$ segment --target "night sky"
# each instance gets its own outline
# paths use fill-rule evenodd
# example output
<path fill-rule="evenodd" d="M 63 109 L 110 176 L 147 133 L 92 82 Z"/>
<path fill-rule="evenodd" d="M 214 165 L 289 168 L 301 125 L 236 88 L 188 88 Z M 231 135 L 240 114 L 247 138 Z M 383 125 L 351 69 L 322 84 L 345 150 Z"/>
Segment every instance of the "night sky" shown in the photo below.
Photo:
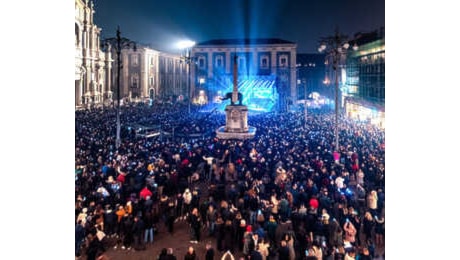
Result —
<path fill-rule="evenodd" d="M 94 0 L 95 6 L 94 20 L 97 26 L 102 28 L 102 38 L 115 37 L 118 24 L 123 37 L 142 43 L 151 44 L 155 49 L 172 52 L 178 52 L 175 43 L 184 39 L 188 39 L 198 42 L 214 39 L 229 38 L 279 38 L 297 43 L 297 53 L 317 53 L 318 43 L 321 37 L 332 36 L 337 25 L 340 32 L 351 37 L 358 32 L 369 32 L 385 25 L 385 0 L 323 0 L 319 1 L 303 0 L 135 0 Z"/>

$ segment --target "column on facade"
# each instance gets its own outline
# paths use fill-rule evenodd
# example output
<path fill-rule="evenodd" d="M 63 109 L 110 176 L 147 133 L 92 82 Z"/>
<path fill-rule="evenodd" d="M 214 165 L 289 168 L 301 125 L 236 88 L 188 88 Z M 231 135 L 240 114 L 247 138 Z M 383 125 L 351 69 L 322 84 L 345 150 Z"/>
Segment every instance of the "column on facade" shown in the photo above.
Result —
<path fill-rule="evenodd" d="M 85 58 L 87 55 L 87 44 L 88 40 L 87 31 L 87 20 L 83 21 L 83 26 L 81 34 L 81 45 L 83 58 Z"/>
<path fill-rule="evenodd" d="M 185 67 L 186 75 L 185 80 L 188 92 L 186 96 L 191 99 L 194 96 L 190 93 L 194 93 L 196 86 L 196 80 L 195 80 L 197 76 L 197 67 L 195 63 L 195 62 L 190 61 L 190 63 L 189 64 L 185 64 L 186 68 Z M 192 51 L 190 57 L 195 57 Z M 190 84 L 190 89 L 188 89 L 188 84 Z"/>
<path fill-rule="evenodd" d="M 106 77 L 105 84 L 105 91 L 107 94 L 107 99 L 112 100 L 112 94 L 113 96 L 112 89 L 112 83 L 111 79 L 112 71 L 112 62 L 111 49 L 111 45 L 108 45 L 107 52 L 106 50 L 105 57 L 105 79 Z"/>
<path fill-rule="evenodd" d="M 88 102 L 87 96 L 88 88 L 88 70 L 89 72 L 87 61 L 88 54 L 87 45 L 88 40 L 87 29 L 87 22 L 85 19 L 83 23 L 82 34 L 82 63 L 82 67 L 85 72 L 82 76 L 81 78 L 82 82 L 82 97 L 83 101 L 82 104 L 87 104 Z"/>
<path fill-rule="evenodd" d="M 140 54 L 140 71 L 141 73 L 139 81 L 139 87 L 140 91 L 139 96 L 140 94 L 140 98 L 142 101 L 144 97 L 149 96 L 147 95 L 148 83 L 148 65 L 149 63 L 148 56 L 146 53 L 145 49 L 143 49 L 139 52 Z"/>
<path fill-rule="evenodd" d="M 290 91 L 291 99 L 293 103 L 296 103 L 297 99 L 297 90 L 296 85 L 297 81 L 296 76 L 296 54 L 293 48 L 290 51 L 290 62 L 291 60 L 290 67 Z"/>
<path fill-rule="evenodd" d="M 213 78 L 213 62 L 214 62 L 212 58 L 213 58 L 212 55 L 212 50 L 211 50 L 207 51 L 208 68 L 207 77 L 208 78 Z"/>
<path fill-rule="evenodd" d="M 124 50 L 121 55 L 122 55 L 122 70 L 121 77 L 120 82 L 121 80 L 121 86 L 120 90 L 121 94 L 120 98 L 122 98 L 126 97 L 129 93 L 129 52 L 128 50 Z"/>
<path fill-rule="evenodd" d="M 271 74 L 276 75 L 277 64 L 276 55 L 276 50 L 272 50 L 270 51 L 270 55 L 271 63 L 270 61 L 271 67 Z"/>
<path fill-rule="evenodd" d="M 156 96 L 160 96 L 161 93 L 159 92 L 161 91 L 160 86 L 159 67 L 159 53 L 156 53 L 154 57 L 154 69 L 153 74 L 154 72 L 154 77 L 153 86 L 152 86 L 155 90 L 155 94 Z"/>
<path fill-rule="evenodd" d="M 225 52 L 225 72 L 226 74 L 230 74 L 231 72 L 231 51 L 227 49 Z"/>
<path fill-rule="evenodd" d="M 258 73 L 258 66 L 259 68 L 258 61 L 258 54 L 259 50 L 256 48 L 255 47 L 252 51 L 252 56 L 253 54 L 252 60 L 252 64 L 250 64 L 251 73 L 255 75 L 256 74 Z"/>

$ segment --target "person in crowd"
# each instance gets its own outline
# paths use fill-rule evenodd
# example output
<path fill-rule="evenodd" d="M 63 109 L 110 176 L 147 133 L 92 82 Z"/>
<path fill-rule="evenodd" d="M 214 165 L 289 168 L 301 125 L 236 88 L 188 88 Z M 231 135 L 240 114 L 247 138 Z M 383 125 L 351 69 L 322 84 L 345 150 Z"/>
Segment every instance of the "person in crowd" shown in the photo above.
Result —
<path fill-rule="evenodd" d="M 375 190 L 371 190 L 368 195 L 367 198 L 367 206 L 371 214 L 371 215 L 375 215 L 379 212 L 377 212 L 378 198 L 377 193 Z"/>
<path fill-rule="evenodd" d="M 246 224 L 246 220 L 242 218 L 240 213 L 238 213 L 235 219 L 236 225 L 237 225 L 236 229 L 235 238 L 238 244 L 238 249 L 239 251 L 243 251 L 245 242 L 245 235 L 248 234 L 252 234 L 252 228 L 251 226 Z"/>
<path fill-rule="evenodd" d="M 122 246 L 122 250 L 131 250 L 132 245 L 134 241 L 134 232 L 135 230 L 133 229 L 134 225 L 134 221 L 132 215 L 125 213 L 125 215 L 122 220 L 123 230 L 124 230 L 123 235 Z"/>
<path fill-rule="evenodd" d="M 385 230 L 384 226 L 385 220 L 382 214 L 375 216 L 375 238 L 376 246 L 381 247 L 385 246 L 384 245 L 384 240 Z"/>
<path fill-rule="evenodd" d="M 165 222 L 167 229 L 168 233 L 172 235 L 174 232 L 175 214 L 175 208 L 174 199 L 170 198 L 168 202 L 167 206 L 165 209 Z"/>
<path fill-rule="evenodd" d="M 133 220 L 134 220 L 134 222 L 132 228 L 133 238 L 134 242 L 134 246 L 136 250 L 145 250 L 145 246 L 144 242 L 145 236 L 145 223 L 142 218 L 141 216 L 135 216 Z"/>
<path fill-rule="evenodd" d="M 225 249 L 223 249 L 225 235 L 224 222 L 222 218 L 219 213 L 216 222 L 216 229 L 215 227 L 216 232 L 216 236 L 217 250 L 221 252 Z"/>
<path fill-rule="evenodd" d="M 85 230 L 82 224 L 82 220 L 78 220 L 77 224 L 75 228 L 75 256 L 78 257 L 81 255 L 81 247 L 84 242 L 86 234 Z"/>
<path fill-rule="evenodd" d="M 365 248 L 362 248 L 361 252 L 356 256 L 357 259 L 364 260 L 371 260 L 373 259 L 371 255 L 370 254 L 369 249 L 367 247 L 363 247 Z"/>
<path fill-rule="evenodd" d="M 117 217 L 110 204 L 108 204 L 107 206 L 106 204 L 106 209 L 103 215 L 104 221 L 104 231 L 108 237 L 112 237 L 116 235 L 116 229 L 117 221 Z"/>
<path fill-rule="evenodd" d="M 211 243 L 209 242 L 207 242 L 205 247 L 206 251 L 205 256 L 205 260 L 214 260 L 215 254 L 214 248 L 213 248 Z"/>
<path fill-rule="evenodd" d="M 192 208 L 191 202 L 192 204 L 192 196 L 193 196 L 189 188 L 186 188 L 184 192 L 182 198 L 183 196 L 183 202 L 185 217 L 187 218 L 189 215 L 191 210 L 192 210 L 191 206 Z"/>
<path fill-rule="evenodd" d="M 174 254 L 174 252 L 173 248 L 169 247 L 167 250 L 166 260 L 177 260 L 177 258 Z"/>
<path fill-rule="evenodd" d="M 278 259 L 281 260 L 290 260 L 289 248 L 287 244 L 287 242 L 288 241 L 282 240 L 278 249 Z"/>
<path fill-rule="evenodd" d="M 189 216 L 189 221 L 191 238 L 190 242 L 193 243 L 197 243 L 200 241 L 201 237 L 201 220 L 197 208 L 193 208 L 191 213 Z"/>
<path fill-rule="evenodd" d="M 277 221 L 275 220 L 274 215 L 270 215 L 269 218 L 269 219 L 265 226 L 265 230 L 267 231 L 267 235 L 271 245 L 275 245 L 276 243 L 276 232 L 278 225 Z"/>
<path fill-rule="evenodd" d="M 197 257 L 194 247 L 190 246 L 189 247 L 185 255 L 184 256 L 184 260 L 196 260 L 197 258 Z"/>
<path fill-rule="evenodd" d="M 261 255 L 260 251 L 256 250 L 252 250 L 249 255 L 248 258 L 252 260 L 262 260 L 263 258 L 262 253 Z"/>
<path fill-rule="evenodd" d="M 216 228 L 217 212 L 215 209 L 213 204 L 209 204 L 206 213 L 206 223 L 208 231 L 208 235 L 210 236 L 214 236 Z"/>
<path fill-rule="evenodd" d="M 316 259 L 321 260 L 323 259 L 323 252 L 321 247 L 318 241 L 313 241 L 311 248 L 308 250 L 309 254 L 309 256 L 316 257 Z"/>
<path fill-rule="evenodd" d="M 151 243 L 149 244 L 153 244 L 154 240 L 154 222 L 153 215 L 151 211 L 146 211 L 144 215 L 143 216 L 143 221 L 145 226 L 144 231 L 144 243 L 146 244 Z"/>
<path fill-rule="evenodd" d="M 166 260 L 167 258 L 167 248 L 162 248 L 158 256 L 157 255 L 157 260 Z"/>
<path fill-rule="evenodd" d="M 352 244 L 354 244 L 356 239 L 357 231 L 355 227 L 352 223 L 352 222 L 347 219 L 344 225 L 343 224 L 343 228 L 345 235 L 345 240 Z"/>
<path fill-rule="evenodd" d="M 363 232 L 365 236 L 365 240 L 367 241 L 372 240 L 372 236 L 374 229 L 375 224 L 375 220 L 374 219 L 369 211 L 366 211 L 362 222 L 363 226 Z"/>
<path fill-rule="evenodd" d="M 230 219 L 227 219 L 224 224 L 224 230 L 223 251 L 229 251 L 227 250 L 233 251 L 235 246 L 235 242 L 237 242 L 235 238 L 235 232 L 236 232 L 232 222 Z"/>
<path fill-rule="evenodd" d="M 85 259 L 91 260 L 95 260 L 99 253 L 104 252 L 105 252 L 105 248 L 96 236 L 91 234 L 88 234 L 86 242 L 87 242 L 86 253 L 87 258 Z"/>
<path fill-rule="evenodd" d="M 348 250 L 347 249 L 344 260 L 355 260 L 356 258 L 355 259 L 356 255 L 356 251 L 355 248 L 352 248 Z"/>
<path fill-rule="evenodd" d="M 267 259 L 269 255 L 269 248 L 270 246 L 268 238 L 264 238 L 259 241 L 257 249 L 260 253 L 262 257 L 262 260 L 267 260 Z"/>
<path fill-rule="evenodd" d="M 291 260 L 295 260 L 296 258 L 295 250 L 294 248 L 295 238 L 293 234 L 289 233 L 285 233 L 282 239 L 285 241 L 289 249 L 289 259 Z"/>
<path fill-rule="evenodd" d="M 97 224 L 95 225 L 96 231 L 96 236 L 97 238 L 104 248 L 104 249 L 106 248 L 108 243 L 108 239 L 106 235 L 102 229 L 103 228 L 99 225 Z"/>

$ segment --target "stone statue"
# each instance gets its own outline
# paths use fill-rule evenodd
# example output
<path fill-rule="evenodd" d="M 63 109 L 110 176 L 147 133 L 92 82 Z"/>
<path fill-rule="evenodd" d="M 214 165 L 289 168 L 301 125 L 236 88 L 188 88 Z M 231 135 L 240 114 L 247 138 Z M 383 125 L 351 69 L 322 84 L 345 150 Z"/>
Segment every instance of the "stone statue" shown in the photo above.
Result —
<path fill-rule="evenodd" d="M 235 105 L 235 103 L 233 101 L 232 97 L 233 93 L 231 92 L 227 92 L 229 93 L 226 93 L 224 97 L 220 97 L 221 100 L 224 100 L 231 99 L 231 105 Z M 239 92 L 237 93 L 238 97 L 238 105 L 242 105 L 242 103 L 243 95 Z"/>

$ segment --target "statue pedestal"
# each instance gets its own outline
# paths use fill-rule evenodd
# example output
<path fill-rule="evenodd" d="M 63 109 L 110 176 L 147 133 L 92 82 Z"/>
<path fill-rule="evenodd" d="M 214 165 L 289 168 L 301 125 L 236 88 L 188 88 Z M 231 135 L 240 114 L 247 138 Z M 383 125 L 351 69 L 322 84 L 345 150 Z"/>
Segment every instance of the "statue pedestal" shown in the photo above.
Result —
<path fill-rule="evenodd" d="M 217 138 L 224 139 L 249 139 L 255 137 L 256 128 L 254 127 L 248 126 L 247 121 L 247 117 L 248 111 L 247 106 L 241 105 L 229 105 L 225 107 L 226 117 L 226 125 L 221 127 L 216 130 Z"/>

